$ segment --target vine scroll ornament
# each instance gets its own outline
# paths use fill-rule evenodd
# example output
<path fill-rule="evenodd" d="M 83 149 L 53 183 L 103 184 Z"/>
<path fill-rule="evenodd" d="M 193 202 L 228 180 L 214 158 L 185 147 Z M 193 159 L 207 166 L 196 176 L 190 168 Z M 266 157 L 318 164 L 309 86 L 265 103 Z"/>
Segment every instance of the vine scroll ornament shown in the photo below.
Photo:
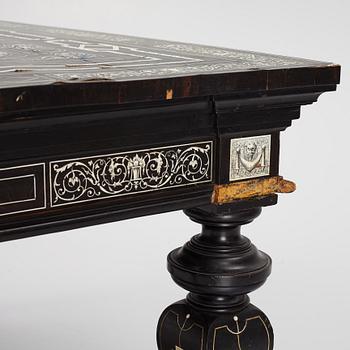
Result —
<path fill-rule="evenodd" d="M 212 141 L 174 146 L 124 153 L 51 162 L 50 166 L 51 196 L 51 206 L 56 206 L 125 195 L 190 185 L 212 181 Z"/>

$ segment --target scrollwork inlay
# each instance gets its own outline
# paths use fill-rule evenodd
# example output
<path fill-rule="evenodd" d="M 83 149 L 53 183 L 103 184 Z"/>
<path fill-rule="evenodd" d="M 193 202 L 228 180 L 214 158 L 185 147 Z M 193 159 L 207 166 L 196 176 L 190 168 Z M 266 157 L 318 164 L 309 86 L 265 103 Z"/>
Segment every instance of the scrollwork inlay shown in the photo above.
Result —
<path fill-rule="evenodd" d="M 211 173 L 212 141 L 206 142 L 132 152 L 93 157 L 59 161 L 50 163 L 51 199 L 51 205 L 55 206 L 136 193 L 196 184 L 211 181 Z"/>

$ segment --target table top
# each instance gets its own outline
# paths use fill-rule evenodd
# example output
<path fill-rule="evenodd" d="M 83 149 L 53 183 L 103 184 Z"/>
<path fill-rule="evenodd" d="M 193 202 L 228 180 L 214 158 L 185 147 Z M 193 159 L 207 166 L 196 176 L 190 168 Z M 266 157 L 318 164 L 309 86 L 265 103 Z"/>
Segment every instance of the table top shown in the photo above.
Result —
<path fill-rule="evenodd" d="M 56 105 L 69 105 L 115 103 L 161 100 L 186 97 L 194 97 L 250 90 L 270 90 L 303 86 L 332 85 L 339 83 L 339 66 L 331 63 L 245 51 L 128 36 L 58 28 L 7 22 L 0 22 L 0 112 L 16 109 L 19 103 L 24 103 L 23 107 L 32 108 Z M 13 105 L 13 98 L 18 96 L 11 93 L 16 88 L 16 93 L 24 88 L 29 102 L 24 101 L 24 95 Z M 43 102 L 43 92 L 48 95 Z M 36 94 L 41 97 L 36 99 Z"/>

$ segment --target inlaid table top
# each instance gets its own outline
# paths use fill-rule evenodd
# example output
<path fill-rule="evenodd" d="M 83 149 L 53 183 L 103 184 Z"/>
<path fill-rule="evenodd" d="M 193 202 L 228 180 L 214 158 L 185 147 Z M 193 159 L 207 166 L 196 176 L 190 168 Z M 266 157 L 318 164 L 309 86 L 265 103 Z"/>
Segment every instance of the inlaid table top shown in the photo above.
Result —
<path fill-rule="evenodd" d="M 254 52 L 128 36 L 40 26 L 7 22 L 0 22 L 0 112 L 28 108 L 40 108 L 67 105 L 75 105 L 131 102 L 202 96 L 251 90 L 274 90 L 289 87 L 312 86 L 336 84 L 339 80 L 339 66 L 330 63 Z M 11 89 L 26 87 L 26 96 L 21 96 L 14 105 Z M 96 89 L 100 92 L 97 96 Z"/>

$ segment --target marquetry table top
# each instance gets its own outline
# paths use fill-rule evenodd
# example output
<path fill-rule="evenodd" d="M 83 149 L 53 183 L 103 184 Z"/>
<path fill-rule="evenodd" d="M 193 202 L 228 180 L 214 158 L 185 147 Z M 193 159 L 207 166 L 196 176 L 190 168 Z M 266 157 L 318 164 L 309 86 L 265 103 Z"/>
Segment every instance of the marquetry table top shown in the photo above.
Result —
<path fill-rule="evenodd" d="M 337 84 L 339 80 L 339 66 L 330 63 L 245 51 L 128 36 L 58 28 L 7 22 L 0 22 L 0 112 L 15 109 L 16 105 L 10 106 L 14 97 L 8 90 L 25 87 L 29 88 L 25 91 L 32 104 L 28 108 L 41 108 L 43 104 L 66 104 L 56 98 L 64 99 L 68 105 L 77 104 L 85 104 L 83 97 L 90 93 L 89 101 L 94 103 L 135 102 L 149 100 L 161 100 L 185 97 L 194 97 L 250 90 L 271 90 L 294 87 Z M 29 89 L 45 85 L 49 100 L 35 102 L 35 89 Z M 102 84 L 109 86 L 99 98 L 95 96 L 91 101 L 91 95 L 96 95 L 96 89 L 101 88 Z M 23 102 L 23 95 L 16 103 Z M 60 84 L 60 88 L 49 88 Z M 70 101 L 72 94 L 76 100 Z M 45 90 L 36 92 L 42 95 Z"/>

